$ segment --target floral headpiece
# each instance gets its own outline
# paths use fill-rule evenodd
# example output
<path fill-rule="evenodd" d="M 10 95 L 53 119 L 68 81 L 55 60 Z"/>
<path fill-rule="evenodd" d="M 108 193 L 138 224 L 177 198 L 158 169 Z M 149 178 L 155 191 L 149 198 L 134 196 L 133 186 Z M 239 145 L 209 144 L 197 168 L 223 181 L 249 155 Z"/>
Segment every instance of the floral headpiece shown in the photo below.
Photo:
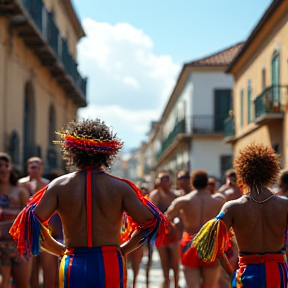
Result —
<path fill-rule="evenodd" d="M 59 135 L 60 135 L 63 140 L 59 141 L 54 141 L 55 144 L 59 144 L 69 149 L 70 148 L 75 148 L 93 152 L 96 153 L 104 153 L 108 154 L 113 155 L 117 154 L 120 149 L 122 148 L 123 144 L 124 143 L 117 141 L 119 140 L 107 140 L 93 139 L 89 139 L 82 137 L 74 136 L 69 134 L 58 132 L 54 132 Z"/>

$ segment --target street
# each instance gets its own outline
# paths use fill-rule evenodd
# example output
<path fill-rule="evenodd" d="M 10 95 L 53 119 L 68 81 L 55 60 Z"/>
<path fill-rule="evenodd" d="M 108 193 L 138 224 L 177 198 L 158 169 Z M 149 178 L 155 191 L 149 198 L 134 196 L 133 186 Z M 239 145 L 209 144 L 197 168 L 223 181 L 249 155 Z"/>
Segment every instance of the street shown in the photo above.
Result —
<path fill-rule="evenodd" d="M 160 260 L 157 250 L 156 249 L 153 253 L 153 257 L 152 266 L 150 272 L 150 283 L 149 288 L 160 288 L 162 287 L 163 277 Z M 138 275 L 136 288 L 145 288 L 146 278 L 146 267 L 147 259 L 148 259 L 146 255 L 144 255 L 141 263 L 140 270 Z M 182 270 L 182 266 L 180 265 L 179 283 L 179 287 L 184 288 L 186 287 L 185 282 L 184 275 Z M 132 271 L 128 265 L 128 283 L 127 287 L 132 287 L 133 272 Z M 173 277 L 172 270 L 170 272 L 170 276 L 171 282 L 170 287 L 174 287 Z"/>

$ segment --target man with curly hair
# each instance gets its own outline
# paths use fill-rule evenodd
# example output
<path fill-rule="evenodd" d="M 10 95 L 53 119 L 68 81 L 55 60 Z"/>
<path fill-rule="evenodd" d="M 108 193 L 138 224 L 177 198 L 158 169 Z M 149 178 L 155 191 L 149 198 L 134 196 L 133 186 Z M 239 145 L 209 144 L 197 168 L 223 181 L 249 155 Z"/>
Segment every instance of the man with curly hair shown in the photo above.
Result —
<path fill-rule="evenodd" d="M 237 287 L 250 287 L 254 288 L 275 287 L 287 287 L 288 274 L 287 265 L 284 258 L 285 248 L 285 234 L 288 222 L 288 199 L 276 196 L 266 187 L 271 187 L 277 180 L 280 169 L 280 164 L 279 155 L 275 153 L 273 149 L 260 144 L 251 144 L 241 150 L 234 163 L 235 170 L 238 180 L 245 190 L 245 194 L 239 199 L 227 202 L 223 207 L 220 214 L 214 219 L 206 223 L 193 240 L 192 247 L 196 247 L 197 251 L 202 255 L 203 260 L 208 262 L 213 261 L 218 258 L 223 266 L 231 275 L 233 271 L 229 265 L 224 253 L 224 249 L 228 239 L 228 230 L 231 226 L 235 233 L 239 249 L 239 268 L 236 275 Z"/>
<path fill-rule="evenodd" d="M 118 178 L 106 173 L 104 167 L 109 167 L 123 144 L 104 123 L 97 119 L 96 121 L 88 120 L 70 122 L 57 133 L 64 139 L 58 143 L 62 145 L 63 159 L 67 161 L 67 168 L 76 168 L 76 172 L 59 177 L 52 181 L 44 191 L 40 190 L 30 201 L 28 205 L 17 219 L 10 231 L 11 235 L 18 241 L 18 248 L 21 254 L 37 254 L 41 252 L 40 248 L 61 257 L 59 277 L 59 287 L 77 288 L 82 287 L 88 288 L 97 287 L 101 288 L 110 287 L 126 287 L 126 280 L 123 257 L 143 244 L 145 240 L 152 241 L 159 234 L 163 233 L 165 220 L 163 216 L 156 207 L 143 197 L 135 185 L 127 180 Z M 49 234 L 45 225 L 56 211 L 62 220 L 64 235 L 64 245 L 55 241 Z M 124 211 L 126 222 L 123 228 L 123 215 Z M 120 236 L 121 226 L 123 231 Z"/>

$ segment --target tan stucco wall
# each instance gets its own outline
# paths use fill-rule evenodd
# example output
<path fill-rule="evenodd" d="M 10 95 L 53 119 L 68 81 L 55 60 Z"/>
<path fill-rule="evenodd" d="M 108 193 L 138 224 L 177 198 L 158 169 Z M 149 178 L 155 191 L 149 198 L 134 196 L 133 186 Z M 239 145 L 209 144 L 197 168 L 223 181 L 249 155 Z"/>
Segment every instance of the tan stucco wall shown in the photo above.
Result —
<path fill-rule="evenodd" d="M 232 70 L 234 78 L 233 100 L 235 125 L 235 134 L 236 138 L 242 137 L 234 145 L 233 149 L 235 157 L 239 150 L 249 143 L 254 142 L 261 142 L 268 145 L 272 145 L 280 141 L 282 154 L 283 165 L 288 168 L 288 163 L 286 163 L 288 149 L 287 144 L 287 138 L 288 120 L 286 115 L 283 121 L 277 121 L 272 124 L 274 128 L 270 129 L 266 126 L 262 127 L 257 125 L 253 122 L 254 115 L 254 104 L 253 100 L 262 93 L 262 69 L 265 68 L 266 74 L 266 89 L 271 85 L 271 69 L 272 57 L 275 50 L 279 53 L 280 73 L 280 85 L 288 85 L 288 65 L 287 61 L 288 57 L 288 5 L 287 1 L 283 1 L 283 3 L 268 21 L 252 42 L 246 51 L 234 66 Z M 252 122 L 248 124 L 247 114 L 248 108 L 247 98 L 248 80 L 251 80 L 252 93 L 251 94 L 251 100 Z M 280 98 L 283 104 L 287 105 L 287 88 L 281 88 L 280 93 Z M 244 120 L 243 126 L 240 125 L 241 104 L 241 91 L 243 88 L 244 94 L 243 118 Z M 255 132 L 247 133 L 252 130 Z"/>
<path fill-rule="evenodd" d="M 241 138 L 234 143 L 233 148 L 233 153 L 234 159 L 236 158 L 239 153 L 239 151 L 245 147 L 249 144 L 254 143 L 262 143 L 267 146 L 272 146 L 278 144 L 279 146 L 279 151 L 283 156 L 283 136 L 282 138 L 283 127 L 282 120 L 275 120 L 275 121 L 268 124 L 259 126 L 259 128 Z M 284 165 L 284 159 L 282 156 L 282 162 Z"/>
<path fill-rule="evenodd" d="M 34 93 L 35 107 L 35 144 L 41 146 L 42 157 L 45 162 L 46 158 L 46 152 L 49 145 L 48 141 L 49 113 L 50 105 L 54 105 L 56 117 L 56 129 L 60 128 L 68 121 L 76 118 L 77 107 L 71 99 L 66 96 L 64 91 L 57 82 L 51 75 L 47 67 L 42 66 L 39 60 L 30 49 L 25 46 L 22 40 L 16 35 L 9 41 L 8 30 L 8 21 L 1 17 L 0 20 L 0 134 L 0 150 L 2 151 L 6 148 L 4 144 L 7 137 L 15 129 L 20 137 L 20 163 L 23 167 L 23 132 L 24 108 L 25 86 L 29 81 L 32 85 Z M 59 167 L 61 166 L 60 153 L 58 153 L 59 159 Z"/>

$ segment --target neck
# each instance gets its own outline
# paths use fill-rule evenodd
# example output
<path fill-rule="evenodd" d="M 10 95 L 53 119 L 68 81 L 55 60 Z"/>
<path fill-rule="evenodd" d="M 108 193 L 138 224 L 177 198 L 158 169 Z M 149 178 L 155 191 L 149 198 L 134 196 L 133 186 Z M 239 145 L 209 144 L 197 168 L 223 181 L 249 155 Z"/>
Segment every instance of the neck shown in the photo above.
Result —
<path fill-rule="evenodd" d="M 201 188 L 199 189 L 195 189 L 199 192 L 197 193 L 206 194 L 212 195 L 210 194 L 212 193 L 205 188 Z"/>
<path fill-rule="evenodd" d="M 30 181 L 33 181 L 40 182 L 42 178 L 41 176 L 35 177 L 28 176 L 30 177 Z"/>

